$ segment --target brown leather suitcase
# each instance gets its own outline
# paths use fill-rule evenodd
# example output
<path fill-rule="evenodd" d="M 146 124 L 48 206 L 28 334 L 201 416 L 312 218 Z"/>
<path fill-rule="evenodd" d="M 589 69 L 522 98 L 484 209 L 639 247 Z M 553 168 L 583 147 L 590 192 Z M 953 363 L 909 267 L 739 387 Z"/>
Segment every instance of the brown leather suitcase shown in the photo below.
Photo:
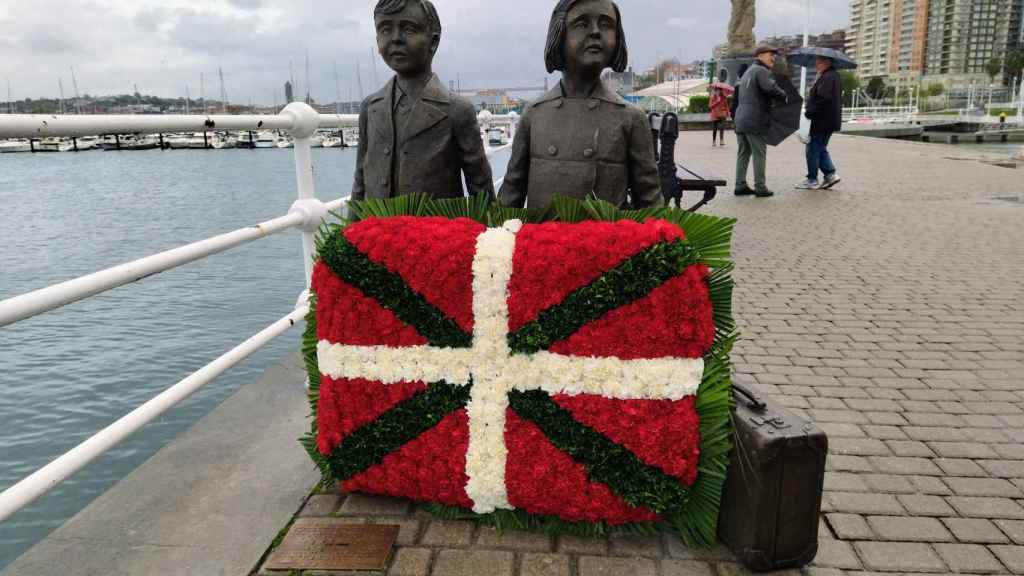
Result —
<path fill-rule="evenodd" d="M 720 540 L 728 546 L 749 569 L 763 571 L 804 566 L 812 561 L 818 549 L 818 530 L 828 438 L 820 428 L 763 399 L 745 387 L 734 384 L 735 407 L 733 416 L 736 442 L 723 494 L 718 531 Z"/>

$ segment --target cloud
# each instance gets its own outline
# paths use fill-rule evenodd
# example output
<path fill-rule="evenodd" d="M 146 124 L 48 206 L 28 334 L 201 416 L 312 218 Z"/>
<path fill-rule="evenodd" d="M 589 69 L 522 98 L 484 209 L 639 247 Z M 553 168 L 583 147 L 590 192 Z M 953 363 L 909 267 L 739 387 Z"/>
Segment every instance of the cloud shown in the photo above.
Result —
<path fill-rule="evenodd" d="M 697 19 L 693 18 L 671 17 L 666 21 L 666 25 L 671 28 L 686 30 L 696 27 L 698 23 Z"/>
<path fill-rule="evenodd" d="M 232 101 L 270 103 L 283 100 L 282 87 L 293 69 L 303 94 L 306 86 L 305 59 L 309 53 L 311 94 L 319 101 L 334 101 L 339 90 L 344 98 L 368 93 L 392 75 L 375 51 L 372 17 L 373 0 L 43 0 L 47 10 L 12 10 L 13 2 L 0 2 L 0 45 L 6 44 L 0 64 L 0 78 L 10 76 L 15 97 L 54 97 L 57 91 L 57 78 L 63 74 L 65 87 L 70 85 L 69 66 L 74 66 L 82 93 L 129 93 L 137 83 L 140 91 L 170 97 L 183 96 L 187 84 L 193 97 L 199 95 L 199 76 L 204 74 L 207 98 L 219 93 L 218 69 L 223 69 L 227 93 Z M 457 81 L 464 87 L 540 86 L 547 77 L 542 52 L 553 0 L 435 0 L 445 30 L 434 67 L 444 82 Z M 680 0 L 622 0 L 620 4 L 633 67 L 650 68 L 658 57 L 677 57 L 685 61 L 709 58 L 714 45 L 724 42 L 730 9 L 726 0 L 687 4 L 686 14 L 680 14 Z M 759 0 L 757 35 L 796 34 L 803 30 L 803 0 Z M 813 0 L 812 33 L 845 26 L 848 0 Z M 336 61 L 340 91 L 333 78 Z"/>

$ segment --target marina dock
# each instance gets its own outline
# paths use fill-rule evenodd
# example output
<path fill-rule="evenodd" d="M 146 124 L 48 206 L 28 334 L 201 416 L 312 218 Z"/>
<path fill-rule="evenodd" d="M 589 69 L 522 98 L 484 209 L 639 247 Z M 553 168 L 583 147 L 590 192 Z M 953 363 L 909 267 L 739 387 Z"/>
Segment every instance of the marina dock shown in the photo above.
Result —
<path fill-rule="evenodd" d="M 831 191 L 792 190 L 804 175 L 803 146 L 793 138 L 768 153 L 768 184 L 778 195 L 769 199 L 732 196 L 736 143 L 731 133 L 724 148 L 711 148 L 707 132 L 683 132 L 678 144 L 678 160 L 709 167 L 731 181 L 706 211 L 736 218 L 734 310 L 742 337 L 734 351 L 735 378 L 826 429 L 830 445 L 816 559 L 803 573 L 820 576 L 861 573 L 1024 573 L 1024 226 L 1024 181 L 1019 170 L 991 165 L 992 158 L 961 147 L 836 135 L 830 147 L 844 181 Z M 1 575 L 170 574 L 285 574 L 261 569 L 261 560 L 295 516 L 337 517 L 356 523 L 397 523 L 402 529 L 387 571 L 358 574 L 469 576 L 726 575 L 747 573 L 726 549 L 688 550 L 670 535 L 582 538 L 506 531 L 502 533 L 467 522 L 441 521 L 407 501 L 317 490 L 318 474 L 296 440 L 309 425 L 297 354 L 240 392 L 3 571 Z"/>

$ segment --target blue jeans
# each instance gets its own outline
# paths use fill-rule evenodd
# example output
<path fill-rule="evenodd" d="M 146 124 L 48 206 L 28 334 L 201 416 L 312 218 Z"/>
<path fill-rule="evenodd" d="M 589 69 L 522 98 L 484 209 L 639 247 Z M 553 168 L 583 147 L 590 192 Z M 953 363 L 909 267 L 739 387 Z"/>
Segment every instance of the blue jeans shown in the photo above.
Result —
<path fill-rule="evenodd" d="M 811 134 L 810 141 L 806 146 L 806 158 L 808 171 L 807 176 L 808 180 L 817 181 L 819 169 L 826 177 L 837 172 L 827 148 L 832 133 L 824 134 Z"/>

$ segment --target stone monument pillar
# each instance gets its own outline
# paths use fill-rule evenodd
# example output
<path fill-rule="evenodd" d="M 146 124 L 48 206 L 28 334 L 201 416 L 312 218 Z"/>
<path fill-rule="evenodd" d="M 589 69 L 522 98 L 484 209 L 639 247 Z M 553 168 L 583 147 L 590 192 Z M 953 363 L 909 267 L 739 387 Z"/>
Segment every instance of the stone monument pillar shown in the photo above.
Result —
<path fill-rule="evenodd" d="M 727 53 L 720 63 L 718 68 L 727 70 L 728 74 L 727 83 L 734 84 L 738 82 L 738 73 L 743 64 L 751 65 L 754 61 L 753 54 L 756 42 L 753 30 L 756 22 L 756 0 L 732 0 L 732 9 L 728 32 L 728 48 Z"/>

